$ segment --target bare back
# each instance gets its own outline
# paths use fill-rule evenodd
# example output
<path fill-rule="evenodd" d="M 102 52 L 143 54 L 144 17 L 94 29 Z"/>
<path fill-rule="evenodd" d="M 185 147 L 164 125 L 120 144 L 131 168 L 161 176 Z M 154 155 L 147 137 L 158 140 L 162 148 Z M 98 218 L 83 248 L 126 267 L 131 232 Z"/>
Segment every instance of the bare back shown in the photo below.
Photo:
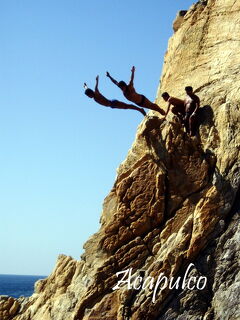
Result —
<path fill-rule="evenodd" d="M 184 101 L 180 99 L 174 97 L 170 97 L 168 100 L 168 102 L 172 105 L 176 107 L 184 107 Z"/>
<path fill-rule="evenodd" d="M 104 106 L 109 106 L 111 105 L 111 101 L 106 98 L 97 90 L 95 90 L 94 95 L 94 100 L 98 103 Z"/>
<path fill-rule="evenodd" d="M 132 85 L 128 85 L 124 91 L 123 89 L 123 94 L 128 100 L 133 102 L 137 104 L 139 104 L 140 103 L 142 99 L 142 95 L 138 94 L 135 90 L 135 89 Z"/>

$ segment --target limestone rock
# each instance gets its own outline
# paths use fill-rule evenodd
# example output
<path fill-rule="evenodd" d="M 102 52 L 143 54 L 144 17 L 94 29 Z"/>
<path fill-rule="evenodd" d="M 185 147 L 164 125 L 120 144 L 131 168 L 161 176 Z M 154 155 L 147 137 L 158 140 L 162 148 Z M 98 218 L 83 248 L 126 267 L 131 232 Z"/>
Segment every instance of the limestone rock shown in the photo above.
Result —
<path fill-rule="evenodd" d="M 163 320 L 199 319 L 208 320 L 213 319 L 217 320 L 228 319 L 240 319 L 240 293 L 239 289 L 240 269 L 240 226 L 239 222 L 240 214 L 240 198 L 238 197 L 230 214 L 230 219 L 224 224 L 222 220 L 217 229 L 217 237 L 212 242 L 198 257 L 195 262 L 195 268 L 191 273 L 206 275 L 208 278 L 209 284 L 203 291 L 195 290 L 174 291 L 166 304 L 165 308 L 161 315 L 156 319 Z"/>
<path fill-rule="evenodd" d="M 12 319 L 17 313 L 20 307 L 18 300 L 11 297 L 5 296 L 0 296 L 0 318 L 1 320 L 5 320 Z"/>
<path fill-rule="evenodd" d="M 240 82 L 239 77 L 240 55 L 240 2 L 235 0 L 210 0 L 192 5 L 184 16 L 184 21 L 170 40 L 164 62 L 163 72 L 157 96 L 156 102 L 163 107 L 162 92 L 167 91 L 173 96 L 183 98 L 185 86 L 192 85 L 200 98 L 202 107 L 199 112 L 200 127 L 196 136 L 191 138 L 185 133 L 180 123 L 170 114 L 165 122 L 152 112 L 146 117 L 139 127 L 133 144 L 124 162 L 120 165 L 114 186 L 104 201 L 100 230 L 89 239 L 84 247 L 85 251 L 79 262 L 70 257 L 60 256 L 55 269 L 48 278 L 36 284 L 35 292 L 20 310 L 13 320 L 92 320 L 96 319 L 113 320 L 127 319 L 136 320 L 142 319 L 177 320 L 189 319 L 200 320 L 234 320 L 239 319 L 239 233 L 238 225 L 240 172 L 239 174 L 240 126 Z M 182 276 L 190 262 L 195 264 L 188 277 L 206 276 L 208 280 L 205 290 L 171 289 L 167 288 L 157 293 L 155 303 L 152 302 L 153 289 L 139 290 L 128 289 L 126 285 L 117 290 L 111 290 L 119 282 L 116 273 L 131 268 L 133 277 L 137 277 L 140 269 L 148 276 L 157 279 L 162 273 L 168 278 Z"/>
<path fill-rule="evenodd" d="M 179 11 L 173 23 L 173 29 L 175 33 L 181 26 L 184 20 L 184 17 L 187 12 L 186 10 L 182 10 L 180 11 Z"/>

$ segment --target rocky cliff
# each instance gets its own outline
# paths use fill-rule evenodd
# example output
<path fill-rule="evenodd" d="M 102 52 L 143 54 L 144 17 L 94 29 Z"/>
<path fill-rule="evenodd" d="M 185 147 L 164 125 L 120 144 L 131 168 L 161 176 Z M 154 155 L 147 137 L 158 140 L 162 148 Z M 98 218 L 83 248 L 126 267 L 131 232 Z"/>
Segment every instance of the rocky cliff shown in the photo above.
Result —
<path fill-rule="evenodd" d="M 84 246 L 85 252 L 79 261 L 66 256 L 60 256 L 53 272 L 48 278 L 37 282 L 34 295 L 25 301 L 13 320 L 122 320 L 126 319 L 137 320 L 141 319 L 174 320 L 192 319 L 196 320 L 225 319 L 240 319 L 239 217 L 240 206 L 239 202 L 240 166 L 239 158 L 240 138 L 240 80 L 239 76 L 240 58 L 240 2 L 236 0 L 209 0 L 196 3 L 186 12 L 179 14 L 174 24 L 175 33 L 170 40 L 164 62 L 163 72 L 156 100 L 163 107 L 161 92 L 168 91 L 171 95 L 183 98 L 185 85 L 192 85 L 201 100 L 200 122 L 199 131 L 195 137 L 189 137 L 175 117 L 170 114 L 164 123 L 154 112 L 150 113 L 139 126 L 134 143 L 125 160 L 119 167 L 117 178 L 111 191 L 104 201 L 100 230 L 90 238 Z M 115 273 L 130 269 L 136 290 L 126 283 L 116 290 L 112 290 L 121 278 Z M 163 275 L 168 279 L 180 279 L 172 288 L 163 285 Z M 162 279 L 157 291 L 155 282 L 151 285 L 151 279 Z M 141 279 L 150 283 L 144 288 L 139 286 Z M 199 278 L 198 287 L 189 285 L 196 283 Z M 203 287 L 205 276 L 208 280 Z"/>

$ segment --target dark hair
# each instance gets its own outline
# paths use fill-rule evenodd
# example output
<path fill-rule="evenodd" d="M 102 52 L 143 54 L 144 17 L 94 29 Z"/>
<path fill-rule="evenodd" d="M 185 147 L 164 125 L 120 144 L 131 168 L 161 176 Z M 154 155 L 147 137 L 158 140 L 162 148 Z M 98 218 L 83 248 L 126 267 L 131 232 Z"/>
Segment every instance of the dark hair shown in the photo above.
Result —
<path fill-rule="evenodd" d="M 92 98 L 94 95 L 94 91 L 93 90 L 88 88 L 88 89 L 85 90 L 85 93 L 88 97 Z"/>
<path fill-rule="evenodd" d="M 163 93 L 162 94 L 163 99 L 165 97 L 169 97 L 169 96 L 168 92 L 165 92 Z"/>
<path fill-rule="evenodd" d="M 127 87 L 127 85 L 124 81 L 120 81 L 118 84 L 120 88 L 125 87 Z"/>
<path fill-rule="evenodd" d="M 191 86 L 187 86 L 186 88 L 185 86 L 185 91 L 189 92 L 190 90 L 192 93 L 193 89 Z"/>

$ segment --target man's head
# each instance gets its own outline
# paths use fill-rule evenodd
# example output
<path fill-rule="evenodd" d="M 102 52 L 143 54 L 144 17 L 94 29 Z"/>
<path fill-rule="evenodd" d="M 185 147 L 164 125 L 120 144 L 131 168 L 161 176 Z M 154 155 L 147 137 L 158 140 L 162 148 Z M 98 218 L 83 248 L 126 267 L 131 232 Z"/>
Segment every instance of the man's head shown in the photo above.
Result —
<path fill-rule="evenodd" d="M 125 90 L 127 87 L 127 85 L 124 81 L 120 81 L 118 84 L 118 86 L 121 88 L 119 89 Z"/>
<path fill-rule="evenodd" d="M 193 92 L 193 88 L 191 86 L 187 86 L 186 88 L 185 86 L 185 90 L 187 94 L 192 94 Z"/>
<path fill-rule="evenodd" d="M 166 102 L 169 98 L 171 96 L 167 93 L 169 92 L 164 92 L 162 95 L 162 97 Z"/>
<path fill-rule="evenodd" d="M 88 89 L 85 90 L 85 94 L 90 98 L 93 98 L 94 96 L 94 91 L 88 88 Z"/>

